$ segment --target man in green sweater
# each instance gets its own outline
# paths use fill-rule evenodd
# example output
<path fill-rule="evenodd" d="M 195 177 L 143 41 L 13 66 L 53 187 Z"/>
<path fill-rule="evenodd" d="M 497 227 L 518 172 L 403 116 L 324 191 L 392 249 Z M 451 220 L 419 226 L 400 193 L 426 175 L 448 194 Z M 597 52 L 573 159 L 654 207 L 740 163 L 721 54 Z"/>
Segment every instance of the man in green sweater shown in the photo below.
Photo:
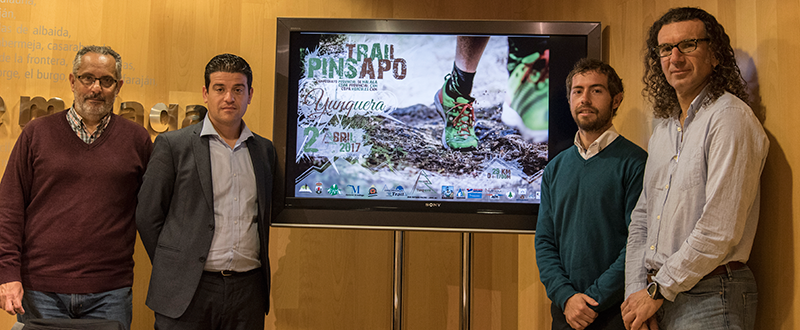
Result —
<path fill-rule="evenodd" d="M 623 99 L 623 83 L 612 67 L 598 60 L 581 59 L 567 77 L 567 94 L 572 115 L 578 127 L 573 146 L 553 158 L 545 169 L 542 181 L 542 192 L 535 239 L 536 256 L 541 279 L 552 302 L 553 329 L 624 329 L 620 309 L 624 293 L 624 268 L 627 227 L 630 222 L 630 214 L 636 203 L 642 188 L 642 178 L 647 155 L 645 151 L 616 132 L 611 121 Z"/>

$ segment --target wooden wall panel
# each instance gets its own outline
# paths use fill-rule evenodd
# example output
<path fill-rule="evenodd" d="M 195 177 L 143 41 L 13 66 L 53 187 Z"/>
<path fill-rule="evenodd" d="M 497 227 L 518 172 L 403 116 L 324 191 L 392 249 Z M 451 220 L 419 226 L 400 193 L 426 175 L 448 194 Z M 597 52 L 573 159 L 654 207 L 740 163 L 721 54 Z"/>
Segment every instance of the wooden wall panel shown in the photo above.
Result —
<path fill-rule="evenodd" d="M 490 3 L 480 0 L 295 0 L 203 0 L 197 1 L 21 0 L 0 2 L 0 38 L 7 44 L 11 41 L 69 44 L 107 44 L 119 51 L 130 66 L 122 72 L 132 80 L 124 86 L 117 102 L 138 101 L 146 111 L 157 103 L 178 104 L 181 113 L 188 104 L 201 104 L 202 71 L 209 58 L 220 52 L 233 52 L 246 58 L 254 68 L 254 98 L 245 119 L 252 130 L 269 138 L 272 134 L 275 17 L 294 17 L 579 20 L 603 22 L 604 57 L 620 73 L 627 91 L 615 124 L 621 133 L 645 148 L 651 131 L 652 115 L 641 94 L 641 56 L 646 28 L 670 6 L 699 6 L 716 15 L 729 32 L 741 66 L 770 139 L 770 153 L 762 178 L 762 215 L 750 264 L 756 273 L 761 293 L 757 329 L 796 329 L 800 312 L 800 282 L 795 270 L 800 253 L 799 176 L 792 171 L 800 166 L 800 135 L 795 127 L 800 121 L 792 96 L 799 90 L 800 4 L 795 0 L 632 0 L 588 1 L 510 0 Z M 270 254 L 273 268 L 273 310 L 267 318 L 266 329 L 391 329 L 392 234 L 388 231 L 374 231 L 273 228 Z M 549 326 L 549 302 L 538 279 L 532 235 L 476 234 L 474 244 L 474 301 L 473 324 L 480 329 L 540 329 Z M 460 234 L 411 231 L 406 237 L 405 329 L 457 329 Z M 0 77 L 0 92 L 6 111 L 0 113 L 0 169 L 5 168 L 8 156 L 20 130 L 19 121 L 20 96 L 60 97 L 69 106 L 73 99 L 67 82 L 36 78 L 37 73 L 69 74 L 74 51 L 8 47 L 0 43 L 0 55 L 10 55 L 12 62 L 0 62 L 0 71 L 17 71 L 22 78 Z M 142 247 L 137 245 L 134 294 L 134 329 L 152 328 L 152 314 L 143 304 L 150 268 Z M 35 36 L 32 29 L 42 27 L 69 30 L 69 36 Z M 34 63 L 41 58 L 64 59 L 67 65 Z M 0 328 L 10 327 L 14 318 L 2 314 Z M 19 27 L 28 28 L 28 33 L 16 33 Z M 35 76 L 25 80 L 24 72 L 30 72 Z"/>
<path fill-rule="evenodd" d="M 298 229 L 272 228 L 270 259 L 273 272 L 272 303 L 271 313 L 267 318 L 266 329 L 357 329 L 364 330 L 381 329 L 391 322 L 392 300 L 392 271 L 393 233 L 388 231 Z"/>
<path fill-rule="evenodd" d="M 404 311 L 402 321 L 404 330 L 425 330 L 430 329 L 459 330 L 460 309 L 461 259 L 461 233 L 421 232 L 406 232 L 405 237 L 403 300 L 403 307 Z M 390 322 L 380 329 L 391 329 Z"/>

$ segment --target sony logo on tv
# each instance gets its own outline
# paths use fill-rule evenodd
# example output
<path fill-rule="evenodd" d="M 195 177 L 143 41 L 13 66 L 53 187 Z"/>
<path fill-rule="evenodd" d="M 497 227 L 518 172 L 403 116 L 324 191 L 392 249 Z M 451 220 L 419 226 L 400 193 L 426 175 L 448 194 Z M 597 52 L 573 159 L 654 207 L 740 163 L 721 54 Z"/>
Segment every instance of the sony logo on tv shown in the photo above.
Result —
<path fill-rule="evenodd" d="M 184 110 L 184 118 L 178 127 L 178 115 L 180 111 L 180 105 L 172 103 L 167 106 L 163 103 L 157 103 L 150 109 L 148 115 L 149 119 L 146 124 L 144 119 L 145 111 L 143 105 L 135 101 L 122 102 L 115 113 L 126 119 L 133 121 L 146 128 L 152 133 L 161 133 L 179 129 L 201 121 L 207 111 L 206 106 L 195 104 L 186 106 Z M 23 127 L 32 120 L 67 109 L 63 100 L 57 97 L 46 100 L 42 97 L 20 96 L 19 118 L 18 125 Z M 4 100 L 0 96 L 0 125 L 9 123 L 5 121 L 6 108 Z"/>

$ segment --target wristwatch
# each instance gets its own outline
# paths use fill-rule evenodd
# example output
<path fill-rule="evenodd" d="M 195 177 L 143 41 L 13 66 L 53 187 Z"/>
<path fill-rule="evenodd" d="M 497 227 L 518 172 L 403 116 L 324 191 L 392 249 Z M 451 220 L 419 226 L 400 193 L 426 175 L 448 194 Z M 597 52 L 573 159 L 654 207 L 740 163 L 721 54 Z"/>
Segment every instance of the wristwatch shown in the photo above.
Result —
<path fill-rule="evenodd" d="M 661 293 L 659 284 L 657 282 L 653 281 L 647 285 L 646 290 L 647 293 L 653 300 L 664 299 L 664 297 Z"/>

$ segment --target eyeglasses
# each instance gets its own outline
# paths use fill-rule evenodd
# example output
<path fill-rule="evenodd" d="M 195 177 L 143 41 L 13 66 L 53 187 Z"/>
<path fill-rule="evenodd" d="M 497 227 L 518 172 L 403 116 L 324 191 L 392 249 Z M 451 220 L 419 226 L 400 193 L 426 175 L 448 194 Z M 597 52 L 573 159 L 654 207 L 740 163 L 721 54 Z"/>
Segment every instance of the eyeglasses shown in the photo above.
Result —
<path fill-rule="evenodd" d="M 670 56 L 672 53 L 672 49 L 677 47 L 680 53 L 687 54 L 697 50 L 698 42 L 703 41 L 710 41 L 710 38 L 701 38 L 699 39 L 687 39 L 679 42 L 675 44 L 671 44 L 667 43 L 656 46 L 653 50 L 662 58 Z"/>
<path fill-rule="evenodd" d="M 114 78 L 109 76 L 104 76 L 99 78 L 95 78 L 94 76 L 87 74 L 81 75 L 77 77 L 84 85 L 89 86 L 93 86 L 94 82 L 99 80 L 100 86 L 104 88 L 108 88 L 115 84 L 118 81 Z"/>

